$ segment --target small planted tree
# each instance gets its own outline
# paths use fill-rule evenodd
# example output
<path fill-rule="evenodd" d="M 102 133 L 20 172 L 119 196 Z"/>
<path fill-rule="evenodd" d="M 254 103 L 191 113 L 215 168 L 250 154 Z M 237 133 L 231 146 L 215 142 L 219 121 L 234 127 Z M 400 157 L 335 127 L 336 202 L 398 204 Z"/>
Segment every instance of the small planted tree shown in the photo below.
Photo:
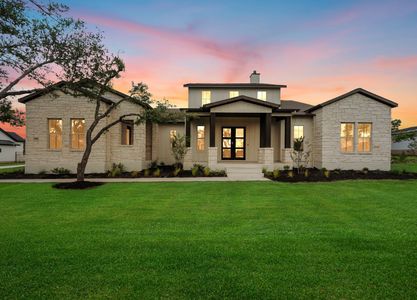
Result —
<path fill-rule="evenodd" d="M 176 134 L 172 136 L 171 141 L 171 150 L 174 157 L 175 161 L 177 167 L 182 168 L 184 158 L 188 150 L 186 140 L 186 136 L 178 134 Z"/>
<path fill-rule="evenodd" d="M 301 173 L 304 167 L 308 165 L 310 157 L 310 153 L 311 154 L 309 149 L 306 150 L 306 148 L 310 148 L 308 144 L 304 142 L 304 137 L 301 137 L 294 140 L 294 144 L 293 149 L 290 154 L 291 158 L 298 173 L 299 174 Z"/>

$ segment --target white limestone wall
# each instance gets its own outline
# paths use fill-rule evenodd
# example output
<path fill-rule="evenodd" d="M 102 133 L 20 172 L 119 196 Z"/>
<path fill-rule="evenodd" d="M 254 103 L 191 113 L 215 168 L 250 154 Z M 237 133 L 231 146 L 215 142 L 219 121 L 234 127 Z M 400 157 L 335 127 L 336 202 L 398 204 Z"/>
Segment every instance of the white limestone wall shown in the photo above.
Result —
<path fill-rule="evenodd" d="M 377 169 L 384 170 L 390 170 L 391 150 L 391 108 L 386 105 L 358 93 L 324 107 L 314 112 L 316 114 L 315 121 L 315 139 L 314 148 L 315 166 L 319 168 L 324 167 L 328 169 L 360 169 L 367 168 L 373 170 Z M 355 145 L 353 153 L 344 153 L 340 151 L 340 124 L 343 122 L 355 122 Z M 357 124 L 360 122 L 368 122 L 372 123 L 372 144 L 370 153 L 359 153 L 357 150 Z"/>

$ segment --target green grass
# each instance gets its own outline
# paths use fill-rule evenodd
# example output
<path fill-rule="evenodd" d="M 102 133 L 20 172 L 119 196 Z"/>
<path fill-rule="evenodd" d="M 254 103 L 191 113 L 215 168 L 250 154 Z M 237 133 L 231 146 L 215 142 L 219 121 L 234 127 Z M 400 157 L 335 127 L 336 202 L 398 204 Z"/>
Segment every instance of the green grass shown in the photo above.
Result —
<path fill-rule="evenodd" d="M 24 172 L 24 167 L 12 167 L 14 168 L 10 168 L 0 169 L 0 173 L 9 173 Z"/>
<path fill-rule="evenodd" d="M 109 184 L 87 191 L 68 191 L 52 189 L 50 184 L 0 184 L 0 298 L 234 298 L 238 299 L 315 298 L 350 299 L 354 298 L 417 299 L 417 181 L 345 181 L 336 183 L 294 184 L 266 182 L 225 182 Z"/>
<path fill-rule="evenodd" d="M 0 162 L 0 166 L 4 166 L 15 165 L 20 165 L 25 163 L 11 162 Z"/>
<path fill-rule="evenodd" d="M 391 168 L 392 170 L 399 171 L 403 171 L 417 173 L 417 156 L 405 156 L 401 162 L 401 156 L 399 155 L 394 155 L 393 157 L 394 163 L 392 163 Z"/>

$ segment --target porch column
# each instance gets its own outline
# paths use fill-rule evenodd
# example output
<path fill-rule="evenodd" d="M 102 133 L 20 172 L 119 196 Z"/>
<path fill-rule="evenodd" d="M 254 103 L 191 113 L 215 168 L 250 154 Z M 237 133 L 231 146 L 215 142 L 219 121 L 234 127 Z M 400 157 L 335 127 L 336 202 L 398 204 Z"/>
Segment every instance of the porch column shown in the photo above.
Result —
<path fill-rule="evenodd" d="M 186 146 L 189 147 L 190 147 L 191 141 L 191 126 L 190 121 L 188 117 L 186 117 L 186 133 L 185 131 L 186 137 Z"/>
<path fill-rule="evenodd" d="M 267 113 L 265 114 L 261 114 L 260 119 L 260 147 L 263 148 L 270 148 L 271 146 L 271 113 Z"/>
<path fill-rule="evenodd" d="M 215 127 L 216 117 L 215 113 L 211 113 L 210 116 L 210 147 L 215 147 Z"/>
<path fill-rule="evenodd" d="M 285 117 L 285 148 L 291 148 L 291 117 Z"/>

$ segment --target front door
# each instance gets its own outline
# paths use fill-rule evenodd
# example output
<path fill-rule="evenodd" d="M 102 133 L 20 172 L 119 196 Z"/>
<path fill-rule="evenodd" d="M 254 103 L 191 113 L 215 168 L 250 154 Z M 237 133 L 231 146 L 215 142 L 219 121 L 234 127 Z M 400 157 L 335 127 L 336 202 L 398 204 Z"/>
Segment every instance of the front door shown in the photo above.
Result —
<path fill-rule="evenodd" d="M 246 155 L 246 150 L 245 146 L 246 144 L 245 127 L 222 127 L 222 160 L 244 160 Z"/>

